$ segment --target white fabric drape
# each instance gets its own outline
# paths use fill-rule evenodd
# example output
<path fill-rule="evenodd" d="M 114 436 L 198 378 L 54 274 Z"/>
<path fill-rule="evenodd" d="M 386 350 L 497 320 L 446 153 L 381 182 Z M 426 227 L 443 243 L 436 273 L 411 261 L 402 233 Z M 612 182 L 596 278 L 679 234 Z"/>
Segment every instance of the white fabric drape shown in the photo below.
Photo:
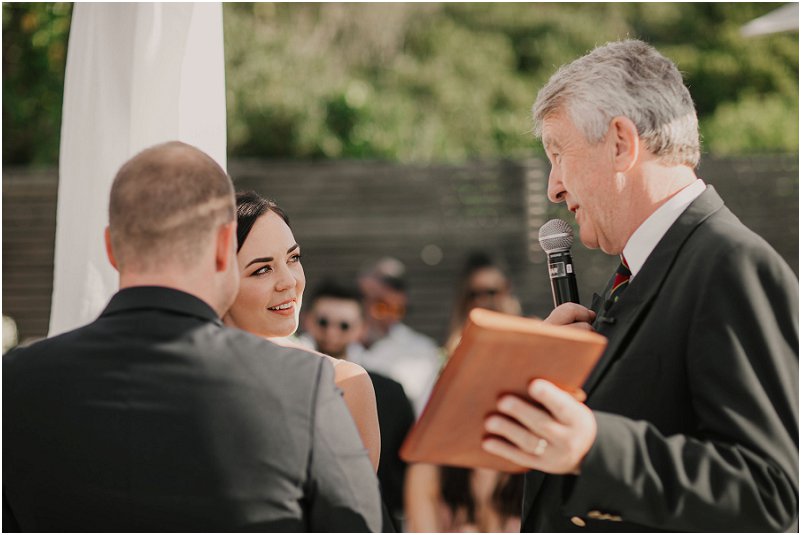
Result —
<path fill-rule="evenodd" d="M 180 140 L 199 147 L 226 169 L 226 132 L 222 10 L 221 3 L 74 3 L 66 69 L 60 151 L 54 282 L 49 335 L 54 335 L 87 323 L 97 317 L 119 284 L 117 274 L 107 261 L 103 241 L 103 232 L 108 220 L 108 194 L 115 173 L 126 160 L 144 148 L 169 140 Z"/>

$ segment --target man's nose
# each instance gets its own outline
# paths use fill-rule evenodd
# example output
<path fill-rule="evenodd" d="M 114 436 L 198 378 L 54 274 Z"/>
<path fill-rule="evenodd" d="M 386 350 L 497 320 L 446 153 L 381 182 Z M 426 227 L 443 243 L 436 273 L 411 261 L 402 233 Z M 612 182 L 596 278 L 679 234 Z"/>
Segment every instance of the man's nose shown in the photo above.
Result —
<path fill-rule="evenodd" d="M 560 174 L 556 168 L 552 166 L 549 175 L 547 193 L 549 200 L 554 203 L 560 203 L 565 201 L 565 197 L 566 191 L 562 182 Z"/>

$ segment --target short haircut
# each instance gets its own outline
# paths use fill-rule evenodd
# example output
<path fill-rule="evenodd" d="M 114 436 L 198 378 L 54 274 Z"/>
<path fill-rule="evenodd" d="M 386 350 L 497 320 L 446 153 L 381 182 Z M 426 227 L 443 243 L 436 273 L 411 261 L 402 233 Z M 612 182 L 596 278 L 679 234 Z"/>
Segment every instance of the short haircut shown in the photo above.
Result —
<path fill-rule="evenodd" d="M 172 141 L 145 149 L 132 158 L 121 167 L 112 183 L 109 206 L 109 224 L 112 247 L 118 268 L 145 271 L 155 270 L 166 264 L 178 264 L 186 267 L 199 260 L 204 250 L 213 238 L 213 231 L 234 218 L 234 205 L 233 186 L 229 176 L 211 157 L 193 146 L 177 141 Z"/>
<path fill-rule="evenodd" d="M 511 282 L 507 270 L 500 259 L 494 257 L 483 251 L 472 251 L 467 256 L 463 266 L 455 295 L 454 305 L 452 309 L 450 326 L 451 332 L 461 331 L 468 314 L 471 308 L 474 297 L 470 295 L 471 291 L 470 283 L 472 278 L 477 272 L 487 269 L 492 269 L 496 270 L 503 276 L 506 281 L 507 287 L 511 287 Z"/>
<path fill-rule="evenodd" d="M 360 278 L 371 278 L 376 280 L 385 286 L 400 293 L 406 293 L 407 289 L 406 270 L 405 266 L 399 259 L 392 257 L 382 257 L 361 272 Z"/>
<path fill-rule="evenodd" d="M 330 277 L 324 279 L 317 284 L 314 289 L 306 300 L 306 306 L 310 308 L 321 298 L 328 298 L 355 301 L 362 308 L 364 296 L 356 284 L 343 282 Z"/>
<path fill-rule="evenodd" d="M 237 237 L 237 252 L 241 249 L 255 222 L 262 216 L 269 212 L 273 212 L 283 219 L 287 225 L 291 227 L 287 214 L 272 200 L 264 198 L 254 191 L 241 191 L 236 193 Z"/>
<path fill-rule="evenodd" d="M 635 124 L 645 147 L 667 165 L 687 165 L 695 169 L 700 159 L 700 146 L 697 116 L 692 99 L 675 64 L 649 45 L 639 40 L 627 40 L 607 44 L 560 68 L 540 91 L 533 106 L 534 132 L 537 137 L 541 136 L 542 120 L 564 110 L 590 143 L 600 142 L 608 130 L 611 119 L 617 116 L 625 116 Z"/>
<path fill-rule="evenodd" d="M 482 251 L 471 251 L 466 258 L 462 270 L 462 278 L 466 280 L 468 278 L 477 271 L 487 268 L 496 268 L 503 272 L 491 255 Z"/>

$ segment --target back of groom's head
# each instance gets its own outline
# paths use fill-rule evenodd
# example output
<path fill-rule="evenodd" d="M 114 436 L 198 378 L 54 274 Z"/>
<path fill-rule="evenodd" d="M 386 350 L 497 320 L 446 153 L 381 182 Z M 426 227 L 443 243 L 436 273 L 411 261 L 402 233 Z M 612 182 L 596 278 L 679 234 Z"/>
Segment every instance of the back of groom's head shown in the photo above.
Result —
<path fill-rule="evenodd" d="M 223 169 L 208 155 L 196 148 L 184 143 L 173 141 L 145 149 L 123 165 L 116 175 L 111 190 L 109 208 L 109 233 L 116 266 L 122 273 L 126 271 L 145 272 L 162 269 L 164 265 L 189 266 L 198 261 L 213 240 L 214 230 L 235 219 L 234 190 L 230 179 Z"/>
<path fill-rule="evenodd" d="M 121 167 L 112 184 L 109 207 L 109 226 L 106 232 L 106 247 L 110 261 L 120 273 L 120 288 L 140 286 L 163 286 L 187 292 L 206 302 L 221 316 L 235 299 L 239 285 L 239 276 L 236 261 L 236 234 L 235 203 L 233 184 L 223 169 L 208 155 L 196 148 L 181 142 L 173 141 L 146 149 L 132 158 Z"/>

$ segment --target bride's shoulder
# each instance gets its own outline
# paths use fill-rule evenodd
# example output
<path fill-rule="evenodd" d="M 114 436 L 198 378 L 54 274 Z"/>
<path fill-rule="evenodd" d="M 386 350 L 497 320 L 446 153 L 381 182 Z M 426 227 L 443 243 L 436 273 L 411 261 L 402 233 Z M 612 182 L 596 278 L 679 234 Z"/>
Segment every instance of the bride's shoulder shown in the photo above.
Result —
<path fill-rule="evenodd" d="M 359 376 L 369 377 L 365 369 L 358 364 L 345 360 L 339 359 L 315 350 L 294 340 L 286 338 L 269 338 L 270 341 L 284 347 L 299 349 L 318 356 L 330 362 L 334 368 L 336 381 L 338 381 Z"/>
<path fill-rule="evenodd" d="M 368 377 L 366 370 L 359 365 L 349 361 L 335 358 L 327 355 L 322 355 L 326 358 L 330 359 L 334 367 L 336 377 L 339 379 L 345 379 L 358 376 L 363 376 Z"/>

